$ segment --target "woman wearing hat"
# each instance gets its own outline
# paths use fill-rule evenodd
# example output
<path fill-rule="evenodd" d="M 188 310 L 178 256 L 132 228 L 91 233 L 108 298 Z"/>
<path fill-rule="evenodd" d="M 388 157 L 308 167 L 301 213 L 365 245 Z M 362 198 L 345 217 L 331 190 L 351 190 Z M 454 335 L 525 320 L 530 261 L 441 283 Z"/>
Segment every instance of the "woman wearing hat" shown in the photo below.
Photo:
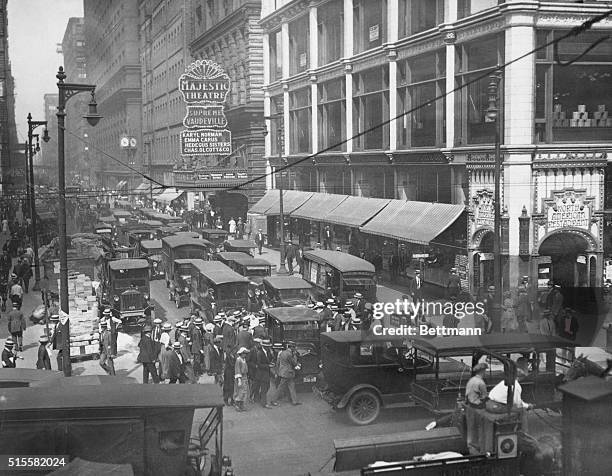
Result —
<path fill-rule="evenodd" d="M 39 369 L 51 370 L 51 364 L 49 354 L 47 348 L 49 341 L 49 337 L 45 335 L 40 337 L 39 341 L 40 345 L 38 349 L 38 357 L 36 365 L 36 368 Z"/>
<path fill-rule="evenodd" d="M 235 370 L 234 377 L 235 381 L 234 388 L 234 403 L 237 411 L 246 411 L 245 402 L 249 395 L 248 368 L 246 357 L 250 350 L 245 347 L 240 347 L 237 352 L 237 356 L 235 364 Z"/>

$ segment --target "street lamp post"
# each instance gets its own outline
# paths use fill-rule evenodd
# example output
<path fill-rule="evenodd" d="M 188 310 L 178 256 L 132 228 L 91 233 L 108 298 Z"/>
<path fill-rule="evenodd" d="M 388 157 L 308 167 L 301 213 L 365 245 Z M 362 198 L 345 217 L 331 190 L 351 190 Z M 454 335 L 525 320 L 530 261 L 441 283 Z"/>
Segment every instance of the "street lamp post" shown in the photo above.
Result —
<path fill-rule="evenodd" d="M 492 328 L 493 332 L 501 332 L 502 292 L 503 281 L 502 276 L 501 249 L 501 153 L 500 149 L 501 135 L 501 109 L 498 104 L 499 100 L 498 94 L 501 77 L 501 72 L 497 70 L 490 75 L 490 80 L 488 88 L 488 100 L 489 104 L 486 113 L 485 122 L 491 123 L 495 123 L 495 156 L 494 179 L 495 190 L 494 193 L 494 241 L 493 245 L 494 263 L 494 279 L 495 291 L 493 307 Z"/>
<path fill-rule="evenodd" d="M 282 169 L 283 165 L 282 142 L 282 138 L 283 128 L 280 119 L 284 116 L 280 113 L 269 116 L 265 116 L 264 119 L 272 120 L 277 119 L 277 138 L 278 160 L 278 165 L 281 169 L 279 172 L 277 187 L 279 191 L 279 209 L 280 231 L 280 264 L 277 274 L 288 274 L 285 265 L 285 244 L 284 221 L 283 198 Z M 267 127 L 264 131 L 264 135 L 267 135 Z"/>
<path fill-rule="evenodd" d="M 81 92 L 87 92 L 91 93 L 91 99 L 88 112 L 84 117 L 91 126 L 95 126 L 102 117 L 97 113 L 97 104 L 95 100 L 95 85 L 80 84 L 74 83 L 65 83 L 66 75 L 61 65 L 56 76 L 58 80 L 58 106 L 57 110 L 58 126 L 58 178 L 59 208 L 58 212 L 60 260 L 60 302 L 61 310 L 66 313 L 69 313 L 68 294 L 68 276 L 67 253 L 66 218 L 65 167 L 64 145 L 65 113 L 66 102 L 73 96 Z"/>
<path fill-rule="evenodd" d="M 29 176 L 31 227 L 32 225 L 32 245 L 34 253 L 34 270 L 35 282 L 33 287 L 33 291 L 40 291 L 40 271 L 38 249 L 37 222 L 34 181 L 33 164 L 33 146 L 32 142 L 34 136 L 33 131 L 40 126 L 44 126 L 43 141 L 47 142 L 50 140 L 47 127 L 47 121 L 33 121 L 31 113 L 27 115 L 28 127 L 28 145 L 26 153 L 29 157 L 29 171 L 25 171 Z M 37 139 L 37 152 L 40 150 Z"/>

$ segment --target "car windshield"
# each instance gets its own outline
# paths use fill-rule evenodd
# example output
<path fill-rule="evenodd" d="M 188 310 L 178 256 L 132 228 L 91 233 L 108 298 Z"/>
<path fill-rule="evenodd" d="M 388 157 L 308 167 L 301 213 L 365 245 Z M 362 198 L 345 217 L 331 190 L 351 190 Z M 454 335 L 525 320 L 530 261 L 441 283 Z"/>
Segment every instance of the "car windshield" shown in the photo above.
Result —
<path fill-rule="evenodd" d="M 189 275 L 191 272 L 191 265 L 189 264 L 176 264 L 175 272 L 180 275 L 183 276 Z"/>
<path fill-rule="evenodd" d="M 246 296 L 246 290 L 243 284 L 232 283 L 228 284 L 217 286 L 216 298 L 219 300 L 229 300 L 240 299 Z"/>
<path fill-rule="evenodd" d="M 370 290 L 375 288 L 376 285 L 373 279 L 369 277 L 347 277 L 343 279 L 343 291 L 346 293 L 351 293 L 360 292 L 366 295 L 369 295 Z"/>
<path fill-rule="evenodd" d="M 308 299 L 308 289 L 284 289 L 279 292 L 281 299 Z"/>
<path fill-rule="evenodd" d="M 309 321 L 305 322 L 287 323 L 283 324 L 284 335 L 285 339 L 291 340 L 318 339 L 319 335 L 319 327 L 317 321 Z"/>
<path fill-rule="evenodd" d="M 269 271 L 269 267 L 265 266 L 249 266 L 247 267 L 246 268 L 246 274 L 249 276 L 263 276 L 261 277 L 269 276 L 270 272 Z"/>
<path fill-rule="evenodd" d="M 116 290 L 122 290 L 130 288 L 133 283 L 138 289 L 142 287 L 146 287 L 147 283 L 146 279 L 115 279 L 113 282 L 113 288 Z"/>

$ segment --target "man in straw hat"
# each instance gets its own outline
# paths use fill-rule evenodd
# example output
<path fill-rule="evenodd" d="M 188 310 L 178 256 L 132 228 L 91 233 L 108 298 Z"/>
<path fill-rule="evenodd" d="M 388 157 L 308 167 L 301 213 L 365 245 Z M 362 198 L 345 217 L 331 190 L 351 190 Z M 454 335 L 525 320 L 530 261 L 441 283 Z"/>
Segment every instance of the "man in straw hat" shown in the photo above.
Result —
<path fill-rule="evenodd" d="M 467 383 L 465 393 L 467 440 L 468 448 L 471 454 L 477 454 L 481 453 L 480 439 L 483 434 L 483 423 L 482 419 L 476 410 L 485 408 L 485 404 L 488 398 L 486 385 L 484 378 L 489 366 L 485 363 L 478 363 L 472 370 L 473 375 Z"/>
<path fill-rule="evenodd" d="M 237 356 L 235 365 L 234 380 L 235 378 L 234 393 L 234 403 L 237 411 L 241 412 L 246 411 L 245 402 L 249 395 L 248 368 L 246 357 L 250 351 L 245 347 L 240 347 L 237 352 Z"/>
<path fill-rule="evenodd" d="M 48 336 L 44 335 L 39 338 L 40 344 L 38 350 L 38 356 L 36 366 L 37 369 L 51 370 L 51 363 L 47 347 L 49 340 Z"/>
<path fill-rule="evenodd" d="M 16 368 L 16 362 L 17 356 L 13 349 L 14 349 L 14 340 L 10 337 L 6 339 L 4 348 L 1 355 L 2 368 Z"/>
<path fill-rule="evenodd" d="M 288 391 L 292 405 L 299 405 L 302 403 L 297 401 L 297 396 L 295 388 L 295 372 L 301 368 L 297 358 L 296 343 L 289 341 L 291 342 L 287 342 L 287 348 L 279 353 L 277 360 L 278 374 L 280 381 L 275 393 L 272 403 L 273 406 L 279 406 L 278 399 L 285 391 Z"/>
<path fill-rule="evenodd" d="M 100 337 L 100 350 L 99 365 L 104 369 L 107 374 L 115 376 L 114 360 L 114 356 L 112 346 L 112 340 L 111 333 L 108 327 L 108 321 L 103 321 L 101 324 L 102 330 Z"/>
<path fill-rule="evenodd" d="M 217 335 L 213 337 L 213 341 L 209 353 L 209 364 L 208 375 L 211 375 L 215 377 L 215 383 L 222 385 L 223 381 L 223 370 L 224 354 L 221 346 L 222 342 L 222 335 Z"/>
<path fill-rule="evenodd" d="M 180 384 L 186 383 L 187 379 L 185 372 L 185 363 L 184 358 L 181 352 L 181 342 L 174 342 L 169 356 L 169 362 L 167 378 L 168 378 L 170 384 L 176 384 L 178 380 Z"/>

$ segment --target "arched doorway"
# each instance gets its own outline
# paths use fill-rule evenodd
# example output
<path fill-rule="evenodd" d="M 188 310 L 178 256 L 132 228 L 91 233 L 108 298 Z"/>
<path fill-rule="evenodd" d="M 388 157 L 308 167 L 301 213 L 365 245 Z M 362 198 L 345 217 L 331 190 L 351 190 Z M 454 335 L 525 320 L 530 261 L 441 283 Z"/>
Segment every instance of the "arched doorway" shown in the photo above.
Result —
<path fill-rule="evenodd" d="M 477 231 L 472 241 L 476 249 L 473 255 L 473 286 L 476 293 L 486 291 L 489 285 L 494 285 L 494 261 L 493 257 L 494 245 L 494 234 L 491 230 L 485 229 Z"/>
<path fill-rule="evenodd" d="M 591 246 L 584 235 L 576 233 L 562 232 L 550 234 L 544 239 L 539 248 L 538 254 L 541 256 L 550 257 L 550 279 L 564 288 L 577 287 L 589 287 L 592 275 L 590 270 L 591 260 L 587 253 L 592 250 Z"/>

